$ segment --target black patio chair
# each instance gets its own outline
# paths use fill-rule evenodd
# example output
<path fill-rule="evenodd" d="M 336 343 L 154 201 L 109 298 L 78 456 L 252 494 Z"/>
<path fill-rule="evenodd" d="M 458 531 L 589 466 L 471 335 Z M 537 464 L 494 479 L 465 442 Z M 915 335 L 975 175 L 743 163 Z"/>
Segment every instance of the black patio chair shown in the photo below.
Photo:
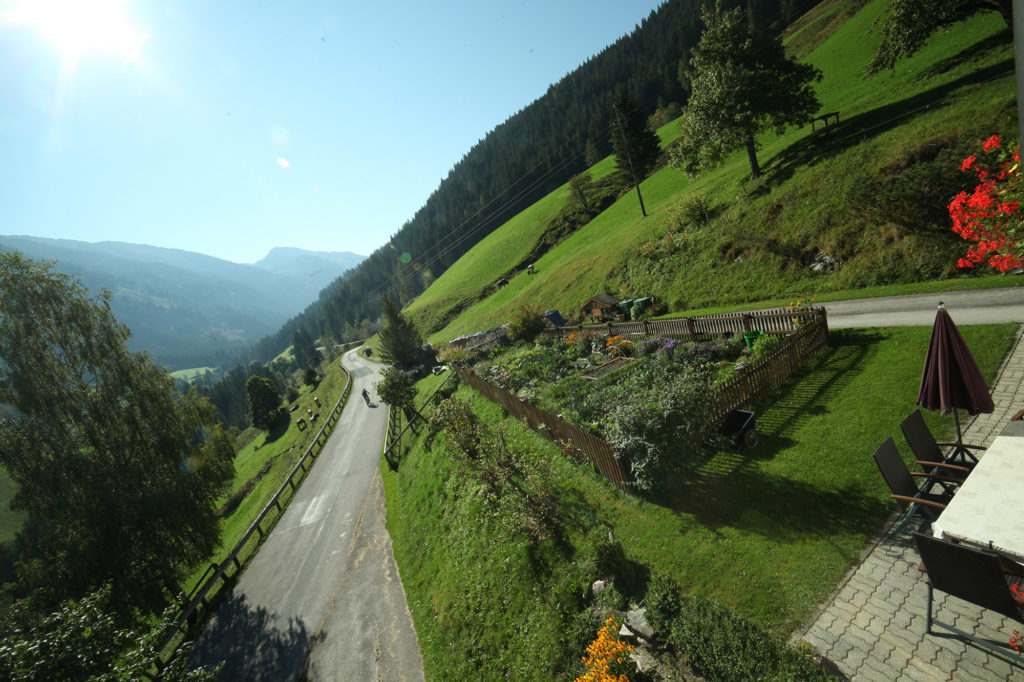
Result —
<path fill-rule="evenodd" d="M 1015 600 L 1012 589 L 1015 585 L 1020 593 L 1024 594 L 1024 579 L 1020 575 L 1020 571 L 1015 575 L 1004 570 L 1009 566 L 1021 567 L 993 552 L 975 549 L 967 546 L 915 532 L 914 539 L 928 577 L 928 607 L 926 623 L 926 634 L 932 634 L 932 625 L 940 626 L 973 643 L 1001 647 L 999 652 L 1019 664 L 1024 664 L 1024 656 L 1013 652 L 1008 642 L 977 637 L 933 618 L 932 611 L 933 593 L 936 589 L 1024 624 L 1024 607 Z"/>
<path fill-rule="evenodd" d="M 918 459 L 933 462 L 942 462 L 945 466 L 953 465 L 965 467 L 970 471 L 976 465 L 978 460 L 970 450 L 985 450 L 983 446 L 972 445 L 948 441 L 937 442 L 924 420 L 920 410 L 916 409 L 901 422 L 901 429 L 909 445 Z M 941 448 L 958 446 L 952 455 L 948 458 L 944 457 Z"/>
<path fill-rule="evenodd" d="M 893 437 L 888 437 L 873 454 L 876 464 L 891 491 L 891 498 L 898 501 L 902 509 L 906 510 L 910 506 L 916 504 L 918 509 L 930 520 L 934 521 L 952 498 L 958 485 L 962 482 L 961 478 L 930 473 L 910 472 L 897 449 Z M 915 482 L 915 478 L 924 479 L 921 488 Z M 922 466 L 937 465 L 933 462 L 921 462 Z M 939 486 L 936 491 L 935 484 Z"/>

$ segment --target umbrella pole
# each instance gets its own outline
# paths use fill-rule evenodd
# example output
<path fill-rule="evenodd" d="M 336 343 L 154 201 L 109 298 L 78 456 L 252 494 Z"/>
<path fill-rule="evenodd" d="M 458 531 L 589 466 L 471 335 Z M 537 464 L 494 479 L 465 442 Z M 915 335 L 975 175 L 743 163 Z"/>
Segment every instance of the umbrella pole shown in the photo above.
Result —
<path fill-rule="evenodd" d="M 950 460 L 956 461 L 977 463 L 977 459 L 968 449 L 963 446 L 961 428 L 958 415 L 958 411 L 955 406 L 953 410 L 956 427 L 957 437 L 954 452 Z"/>

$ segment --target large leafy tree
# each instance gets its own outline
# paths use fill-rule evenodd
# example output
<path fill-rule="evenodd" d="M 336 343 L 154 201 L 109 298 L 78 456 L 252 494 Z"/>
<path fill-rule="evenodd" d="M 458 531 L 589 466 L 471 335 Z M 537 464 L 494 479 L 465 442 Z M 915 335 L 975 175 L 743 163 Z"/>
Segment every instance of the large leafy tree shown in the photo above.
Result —
<path fill-rule="evenodd" d="M 817 110 L 819 103 L 812 84 L 821 79 L 821 73 L 814 67 L 786 57 L 782 45 L 778 40 L 757 32 L 750 26 L 742 9 L 724 10 L 720 3 L 704 9 L 703 16 L 706 27 L 698 45 L 693 49 L 688 77 L 692 90 L 681 124 L 682 136 L 672 154 L 672 162 L 692 177 L 702 170 L 720 163 L 725 156 L 739 148 L 747 149 L 753 179 L 761 176 L 757 156 L 756 134 L 771 128 L 781 135 L 787 126 L 805 123 Z"/>
<path fill-rule="evenodd" d="M 0 619 L 0 679 L 22 682 L 39 680 L 129 682 L 145 679 L 157 662 L 164 636 L 174 627 L 173 611 L 169 609 L 155 628 L 143 623 L 126 624 L 111 612 L 111 591 L 108 585 L 78 600 L 67 600 L 51 613 L 37 614 L 17 604 Z M 160 679 L 166 682 L 213 682 L 217 672 L 202 668 L 192 669 L 188 664 L 190 644 L 180 650 L 172 663 L 161 670 Z"/>
<path fill-rule="evenodd" d="M 130 332 L 110 313 L 109 292 L 95 298 L 78 281 L 15 253 L 0 254 L 0 402 L 12 405 L 18 416 L 0 423 L 0 460 L 19 487 L 11 506 L 29 511 L 33 533 L 19 569 L 19 588 L 44 608 L 67 598 L 77 598 L 110 581 L 118 608 L 160 611 L 169 595 L 176 595 L 177 580 L 196 563 L 208 557 L 220 539 L 215 503 L 233 479 L 233 441 L 216 425 L 214 407 L 193 392 L 183 395 L 175 390 L 173 379 L 146 354 L 128 352 L 125 344 Z"/>
<path fill-rule="evenodd" d="M 869 67 L 869 71 L 874 72 L 893 68 L 897 60 L 916 53 L 935 31 L 946 28 L 979 12 L 988 11 L 999 12 L 1009 28 L 1013 26 L 1011 0 L 892 0 L 886 9 L 881 27 L 882 40 Z"/>
<path fill-rule="evenodd" d="M 627 182 L 632 183 L 634 170 L 638 183 L 657 167 L 660 154 L 660 147 L 657 135 L 647 126 L 647 119 L 636 102 L 621 85 L 617 90 L 611 124 L 611 141 L 618 171 Z"/>
<path fill-rule="evenodd" d="M 382 379 L 376 385 L 376 391 L 382 401 L 389 406 L 400 408 L 407 417 L 411 417 L 415 410 L 415 400 L 417 393 L 414 379 L 405 372 L 394 367 L 387 367 L 381 373 Z"/>
<path fill-rule="evenodd" d="M 412 321 L 402 314 L 393 300 L 386 295 L 381 297 L 381 302 L 383 318 L 383 325 L 379 333 L 380 339 L 381 355 L 384 360 L 400 368 L 408 368 L 418 363 L 423 342 L 422 336 Z"/>
<path fill-rule="evenodd" d="M 258 429 L 269 430 L 278 416 L 278 409 L 281 403 L 281 398 L 272 380 L 261 376 L 251 376 L 246 382 L 246 390 L 248 398 L 250 419 L 253 426 Z"/>

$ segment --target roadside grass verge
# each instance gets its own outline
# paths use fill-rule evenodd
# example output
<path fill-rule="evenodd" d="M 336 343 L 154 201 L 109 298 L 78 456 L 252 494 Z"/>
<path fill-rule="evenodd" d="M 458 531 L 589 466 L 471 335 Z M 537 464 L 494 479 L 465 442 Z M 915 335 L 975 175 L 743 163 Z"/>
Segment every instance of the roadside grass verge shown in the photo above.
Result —
<path fill-rule="evenodd" d="M 563 522 L 558 538 L 534 544 L 510 532 L 490 513 L 485 497 L 446 454 L 443 434 L 431 439 L 426 429 L 421 430 L 397 473 L 382 468 L 387 495 L 389 531 L 421 645 L 428 679 L 571 679 L 587 642 L 586 593 L 589 582 L 602 576 L 599 550 L 610 529 L 624 550 L 617 572 L 619 593 L 639 600 L 648 576 L 656 571 L 671 575 L 688 593 L 718 600 L 784 639 L 830 594 L 895 508 L 870 454 L 884 438 L 899 433 L 898 422 L 912 410 L 930 332 L 927 326 L 834 331 L 829 349 L 813 359 L 778 392 L 755 405 L 763 440 L 752 452 L 718 454 L 657 500 L 622 494 L 587 465 L 568 461 L 559 448 L 503 414 L 501 409 L 462 385 L 457 392 L 486 424 L 504 422 L 508 441 L 550 461 Z M 991 379 L 1012 339 L 1017 325 L 962 326 L 961 330 L 985 375 Z M 935 433 L 949 435 L 953 419 L 924 413 Z M 896 440 L 906 460 L 913 461 L 900 435 Z"/>

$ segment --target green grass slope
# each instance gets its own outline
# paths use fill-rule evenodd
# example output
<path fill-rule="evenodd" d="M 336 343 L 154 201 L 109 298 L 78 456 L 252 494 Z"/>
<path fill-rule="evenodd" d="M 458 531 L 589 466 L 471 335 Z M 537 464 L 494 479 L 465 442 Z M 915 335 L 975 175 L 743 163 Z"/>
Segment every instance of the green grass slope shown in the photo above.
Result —
<path fill-rule="evenodd" d="M 558 538 L 533 544 L 504 528 L 486 496 L 446 450 L 446 435 L 432 436 L 426 428 L 415 435 L 397 473 L 382 466 L 388 509 L 388 527 L 422 649 L 427 679 L 572 679 L 584 647 L 594 633 L 586 630 L 585 595 L 591 580 L 609 575 L 594 553 L 611 529 L 625 554 L 614 572 L 622 589 L 630 572 L 640 596 L 647 578 L 659 572 L 671 575 L 687 593 L 718 600 L 785 639 L 832 592 L 895 507 L 870 454 L 888 435 L 894 435 L 905 458 L 911 454 L 896 425 L 912 407 L 930 331 L 924 326 L 834 331 L 827 350 L 813 359 L 779 390 L 756 405 L 762 440 L 756 449 L 742 453 L 723 452 L 678 481 L 674 494 L 655 500 L 623 494 L 588 466 L 571 462 L 560 449 L 464 385 L 457 392 L 491 428 L 503 422 L 507 440 L 551 463 L 562 522 Z M 1015 333 L 1016 325 L 967 326 L 961 330 L 990 382 Z M 924 413 L 936 434 L 952 432 L 952 418 Z M 420 388 L 422 400 L 434 384 Z"/>
<path fill-rule="evenodd" d="M 825 132 L 791 127 L 784 135 L 762 134 L 759 158 L 766 174 L 751 182 L 745 152 L 735 153 L 724 165 L 691 182 L 676 168 L 662 168 L 641 184 L 648 217 L 641 217 L 635 192 L 625 193 L 616 203 L 538 260 L 535 275 L 518 274 L 504 287 L 475 302 L 493 280 L 527 253 L 554 213 L 570 199 L 564 186 L 494 232 L 456 263 L 407 309 L 427 330 L 451 320 L 429 340 L 439 342 L 506 322 L 519 305 L 553 308 L 572 315 L 587 298 L 602 291 L 633 296 L 653 293 L 668 301 L 674 311 L 901 283 L 965 278 L 952 264 L 964 247 L 951 232 L 943 213 L 957 182 L 968 183 L 957 171 L 958 160 L 993 132 L 1014 134 L 1016 117 L 1011 38 L 996 13 L 984 14 L 933 37 L 918 54 L 899 63 L 894 72 L 866 77 L 865 69 L 880 38 L 871 29 L 885 2 L 874 0 L 850 16 L 855 3 L 823 2 L 791 36 L 792 50 L 822 70 L 825 78 L 817 85 L 823 111 L 839 111 L 841 123 Z M 710 225 L 681 225 L 677 203 L 689 193 L 704 194 L 713 206 Z M 829 255 L 840 266 L 832 272 L 812 272 L 808 263 L 818 253 Z M 666 143 L 679 133 L 676 122 L 659 131 Z M 593 173 L 611 170 L 608 158 Z"/>

